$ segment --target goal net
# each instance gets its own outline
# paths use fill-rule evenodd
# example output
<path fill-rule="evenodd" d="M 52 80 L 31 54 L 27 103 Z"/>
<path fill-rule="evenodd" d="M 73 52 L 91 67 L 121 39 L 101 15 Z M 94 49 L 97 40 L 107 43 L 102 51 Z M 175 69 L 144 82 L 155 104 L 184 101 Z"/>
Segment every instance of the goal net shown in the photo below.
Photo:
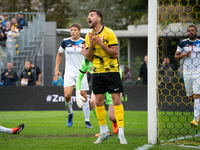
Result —
<path fill-rule="evenodd" d="M 157 138 L 158 142 L 166 144 L 171 143 L 189 145 L 200 145 L 200 124 L 197 128 L 191 126 L 190 122 L 194 120 L 194 108 L 197 112 L 196 104 L 189 101 L 186 92 L 184 79 L 187 79 L 184 75 L 183 66 L 183 59 L 179 61 L 175 61 L 174 56 L 178 43 L 184 39 L 188 38 L 187 30 L 188 26 L 192 24 L 196 26 L 198 32 L 197 37 L 198 39 L 200 28 L 200 0 L 158 0 L 157 3 L 157 66 L 156 70 L 157 78 L 157 120 Z M 193 49 L 190 50 L 195 51 L 190 61 L 189 60 L 185 66 L 189 68 L 192 65 L 197 68 L 198 73 L 200 77 L 200 72 L 198 72 L 198 67 L 194 65 L 195 61 L 200 63 L 200 51 Z M 200 87 L 199 83 L 196 81 L 194 81 L 192 86 L 188 79 L 186 84 L 190 84 L 192 91 L 197 92 L 192 87 L 196 86 L 197 88 Z M 195 48 L 200 46 L 197 42 L 194 46 Z"/>

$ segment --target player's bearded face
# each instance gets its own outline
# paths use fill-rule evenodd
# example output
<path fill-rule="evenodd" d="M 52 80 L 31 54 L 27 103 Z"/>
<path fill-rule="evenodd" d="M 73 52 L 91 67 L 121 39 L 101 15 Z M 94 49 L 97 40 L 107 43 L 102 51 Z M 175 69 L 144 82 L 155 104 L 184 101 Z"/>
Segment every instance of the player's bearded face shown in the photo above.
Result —
<path fill-rule="evenodd" d="M 97 19 L 93 20 L 90 20 L 88 21 L 89 25 L 90 29 L 91 28 L 95 27 L 97 23 Z"/>
<path fill-rule="evenodd" d="M 193 40 L 194 38 L 195 40 L 197 32 L 196 29 L 194 27 L 190 27 L 190 29 L 189 27 L 187 31 L 189 39 Z"/>
<path fill-rule="evenodd" d="M 97 15 L 93 13 L 92 13 L 91 14 L 90 13 L 88 17 L 87 21 L 88 19 L 89 28 L 92 28 L 96 26 L 98 19 Z"/>

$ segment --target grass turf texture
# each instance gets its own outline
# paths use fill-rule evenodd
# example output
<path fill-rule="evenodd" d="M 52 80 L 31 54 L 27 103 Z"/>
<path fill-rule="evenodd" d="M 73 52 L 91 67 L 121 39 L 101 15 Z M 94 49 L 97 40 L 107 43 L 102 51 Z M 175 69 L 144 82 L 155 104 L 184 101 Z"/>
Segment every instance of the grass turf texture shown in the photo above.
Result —
<path fill-rule="evenodd" d="M 25 127 L 23 131 L 18 135 L 13 135 L 2 133 L 0 133 L 0 144 L 1 150 L 8 149 L 65 149 L 92 149 L 96 150 L 109 149 L 116 149 L 114 150 L 123 149 L 135 149 L 148 143 L 147 138 L 147 112 L 139 111 L 125 111 L 125 135 L 129 145 L 120 145 L 117 139 L 117 135 L 113 133 L 111 137 L 106 141 L 101 144 L 92 144 L 97 138 L 93 136 L 99 132 L 99 128 L 97 120 L 91 111 L 91 117 L 90 117 L 93 128 L 91 129 L 85 128 L 84 116 L 82 111 L 74 111 L 74 122 L 73 126 L 69 128 L 66 124 L 67 120 L 67 111 L 1 111 L 0 114 L 1 126 L 10 127 L 15 127 L 22 123 L 25 123 Z M 175 146 L 167 145 L 161 145 L 157 144 L 148 149 L 157 149 L 164 150 L 168 149 L 172 150 L 176 150 L 189 149 Z M 112 133 L 112 126 L 112 125 L 110 120 L 106 117 L 107 124 Z"/>

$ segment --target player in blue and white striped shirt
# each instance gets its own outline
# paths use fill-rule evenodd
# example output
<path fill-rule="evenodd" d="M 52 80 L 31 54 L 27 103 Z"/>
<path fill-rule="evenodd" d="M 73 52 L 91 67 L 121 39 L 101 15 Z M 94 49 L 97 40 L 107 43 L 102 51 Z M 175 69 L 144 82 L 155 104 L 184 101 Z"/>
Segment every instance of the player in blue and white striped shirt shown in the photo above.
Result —
<path fill-rule="evenodd" d="M 177 48 L 176 52 L 174 56 L 175 60 L 178 61 L 182 59 L 183 59 L 183 71 L 185 87 L 189 100 L 192 102 L 194 101 L 194 120 L 189 123 L 196 128 L 198 125 L 200 113 L 200 40 L 196 38 L 197 33 L 197 29 L 195 25 L 190 25 L 187 29 L 188 37 L 190 38 L 181 41 L 178 45 Z"/>
<path fill-rule="evenodd" d="M 64 84 L 64 85 L 65 105 L 69 115 L 68 117 L 68 121 L 67 122 L 69 128 L 73 125 L 73 110 L 72 106 L 73 102 L 72 103 L 71 97 L 75 84 L 76 86 L 76 81 L 80 66 L 82 61 L 84 57 L 81 52 L 81 44 L 84 39 L 80 37 L 80 35 L 81 25 L 77 23 L 74 23 L 70 25 L 70 31 L 71 37 L 69 38 L 65 38 L 61 43 L 56 59 L 55 72 L 55 76 L 57 76 L 61 74 L 59 71 L 59 67 L 62 57 L 63 53 L 65 53 L 65 59 L 66 57 L 65 65 Z M 87 128 L 92 128 L 89 118 L 90 116 L 90 110 L 89 103 L 87 99 L 87 91 L 89 90 L 88 83 L 86 75 L 85 75 L 82 81 L 81 92 L 80 94 L 86 99 L 83 103 L 83 107 L 82 107 L 85 117 L 85 124 Z"/>

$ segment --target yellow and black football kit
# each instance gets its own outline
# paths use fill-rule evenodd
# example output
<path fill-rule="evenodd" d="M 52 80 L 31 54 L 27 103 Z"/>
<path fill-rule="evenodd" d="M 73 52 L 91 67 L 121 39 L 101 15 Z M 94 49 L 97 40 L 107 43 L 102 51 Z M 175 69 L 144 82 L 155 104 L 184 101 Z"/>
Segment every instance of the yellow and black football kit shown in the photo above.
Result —
<path fill-rule="evenodd" d="M 93 69 L 92 83 L 93 91 L 94 94 L 102 94 L 108 92 L 112 94 L 113 93 L 118 93 L 123 92 L 123 86 L 120 78 L 119 69 L 119 65 L 118 58 L 114 58 L 112 57 L 107 53 L 98 45 L 94 42 L 93 45 L 93 60 L 92 60 L 94 68 Z M 110 47 L 111 46 L 118 45 L 117 39 L 113 31 L 107 27 L 103 27 L 101 31 L 97 34 L 101 37 L 105 36 L 104 37 L 103 42 L 106 46 Z M 114 107 L 116 120 L 119 128 L 124 127 L 124 109 L 122 104 L 120 105 L 115 105 Z M 96 113 L 99 125 L 101 126 L 106 125 L 106 113 L 104 105 L 102 106 L 96 106 Z M 89 47 L 90 42 L 89 38 L 89 34 L 87 34 L 85 40 L 87 50 Z M 91 33 L 93 34 L 93 30 Z"/>
<path fill-rule="evenodd" d="M 112 57 L 107 53 L 98 45 L 94 42 L 93 45 L 93 50 L 94 54 L 92 62 L 93 62 L 93 67 L 94 65 L 93 72 L 96 73 L 100 73 L 115 72 L 119 72 L 119 65 L 118 58 L 114 58 Z M 110 29 L 104 26 L 103 26 L 102 30 L 97 34 L 101 37 L 105 36 L 104 37 L 103 42 L 106 46 L 110 47 L 111 46 L 118 45 L 118 42 L 114 32 Z M 89 34 L 87 34 L 85 38 L 86 45 L 86 49 L 90 48 L 89 47 L 90 42 L 89 39 Z M 93 31 L 90 32 L 93 34 Z"/>

